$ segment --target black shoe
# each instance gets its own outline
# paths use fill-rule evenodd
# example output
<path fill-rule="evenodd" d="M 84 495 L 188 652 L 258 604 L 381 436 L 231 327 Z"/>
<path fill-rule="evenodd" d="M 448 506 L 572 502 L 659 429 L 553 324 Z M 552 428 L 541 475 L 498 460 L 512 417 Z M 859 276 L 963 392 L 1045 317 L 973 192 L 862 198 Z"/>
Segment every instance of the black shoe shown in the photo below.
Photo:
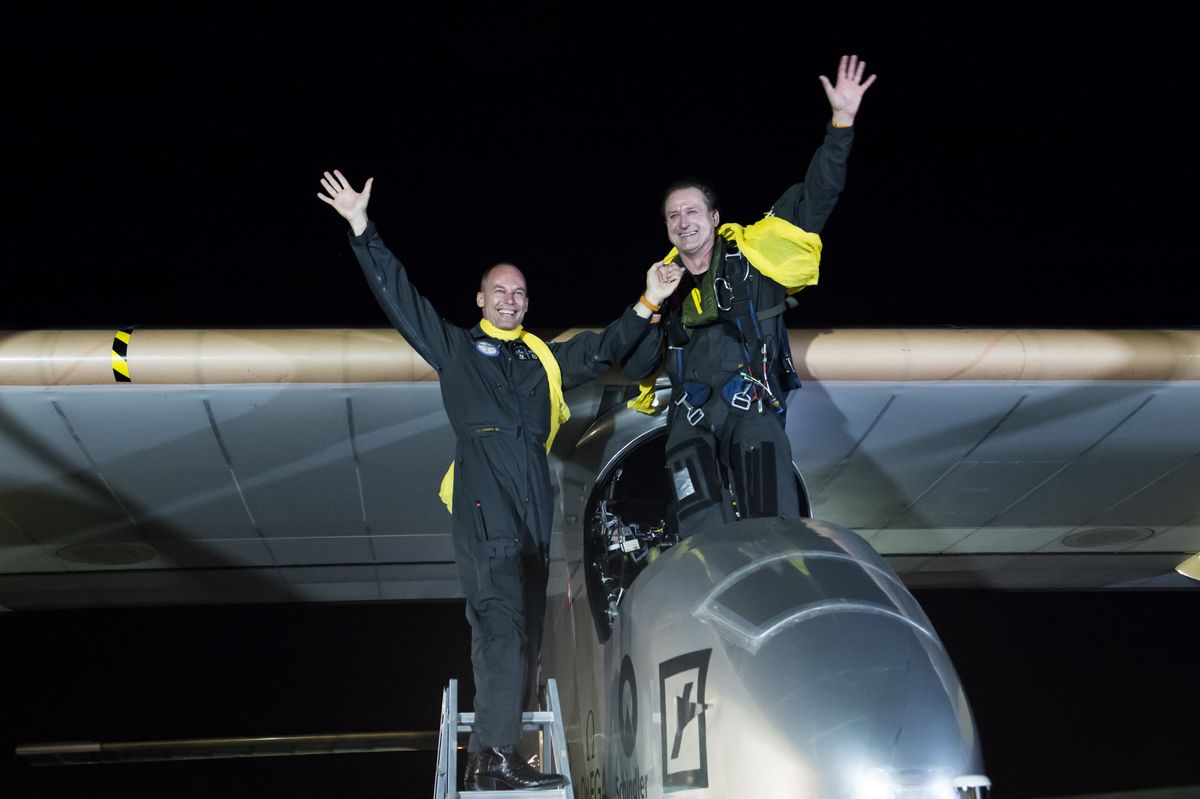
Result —
<path fill-rule="evenodd" d="M 515 746 L 485 748 L 481 752 L 469 754 L 464 781 L 464 790 L 550 789 L 563 787 L 566 781 L 562 775 L 537 771 L 528 765 L 517 752 Z"/>

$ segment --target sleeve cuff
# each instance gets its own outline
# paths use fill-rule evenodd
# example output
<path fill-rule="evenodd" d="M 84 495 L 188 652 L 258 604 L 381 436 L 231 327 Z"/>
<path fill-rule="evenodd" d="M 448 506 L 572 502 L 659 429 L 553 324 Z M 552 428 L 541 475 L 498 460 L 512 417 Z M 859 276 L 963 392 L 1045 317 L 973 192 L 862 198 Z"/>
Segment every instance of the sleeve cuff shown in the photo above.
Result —
<path fill-rule="evenodd" d="M 357 236 L 354 234 L 352 229 L 346 232 L 352 243 L 364 243 L 371 238 L 376 235 L 376 229 L 373 221 L 369 219 L 367 225 L 362 234 Z"/>

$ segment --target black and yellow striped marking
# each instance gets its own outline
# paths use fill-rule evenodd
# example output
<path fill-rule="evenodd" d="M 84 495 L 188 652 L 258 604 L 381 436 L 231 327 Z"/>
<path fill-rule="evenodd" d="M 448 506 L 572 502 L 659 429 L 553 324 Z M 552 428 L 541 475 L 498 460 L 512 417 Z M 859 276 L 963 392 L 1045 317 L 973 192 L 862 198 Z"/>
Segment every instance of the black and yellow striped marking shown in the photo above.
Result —
<path fill-rule="evenodd" d="M 128 362 L 128 347 L 132 334 L 132 327 L 115 331 L 112 346 L 112 365 L 115 382 L 132 382 Z"/>

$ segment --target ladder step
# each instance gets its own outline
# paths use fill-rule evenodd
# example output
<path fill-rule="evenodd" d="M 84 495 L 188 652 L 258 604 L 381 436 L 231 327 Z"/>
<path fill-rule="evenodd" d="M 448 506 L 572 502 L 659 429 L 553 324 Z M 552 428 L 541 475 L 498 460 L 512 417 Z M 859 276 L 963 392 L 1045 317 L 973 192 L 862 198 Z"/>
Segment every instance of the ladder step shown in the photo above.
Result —
<path fill-rule="evenodd" d="M 555 789 L 523 790 L 465 791 L 460 792 L 461 799 L 562 799 L 568 795 L 565 787 Z"/>
<path fill-rule="evenodd" d="M 545 726 L 554 724 L 555 720 L 554 714 L 549 711 L 534 711 L 522 713 L 522 726 L 524 731 L 535 731 Z M 475 712 L 459 712 L 458 717 L 458 728 L 460 732 L 470 732 L 474 726 Z"/>

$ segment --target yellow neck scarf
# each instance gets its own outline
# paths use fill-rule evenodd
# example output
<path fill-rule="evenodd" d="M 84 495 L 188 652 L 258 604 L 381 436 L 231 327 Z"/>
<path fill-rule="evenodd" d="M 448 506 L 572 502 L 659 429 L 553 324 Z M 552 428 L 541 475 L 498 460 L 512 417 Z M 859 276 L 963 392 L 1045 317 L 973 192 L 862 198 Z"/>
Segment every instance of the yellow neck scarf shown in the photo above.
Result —
<path fill-rule="evenodd" d="M 504 341 L 520 340 L 533 350 L 546 372 L 550 399 L 550 430 L 545 443 L 545 448 L 548 453 L 559 429 L 570 417 L 569 407 L 565 402 L 562 386 L 561 370 L 549 347 L 542 339 L 520 327 L 513 330 L 503 330 L 496 327 L 487 320 L 483 318 L 480 323 L 481 330 L 490 337 Z M 452 462 L 443 479 L 439 491 L 439 497 L 446 506 L 448 511 L 452 513 L 453 483 L 454 462 Z"/>

